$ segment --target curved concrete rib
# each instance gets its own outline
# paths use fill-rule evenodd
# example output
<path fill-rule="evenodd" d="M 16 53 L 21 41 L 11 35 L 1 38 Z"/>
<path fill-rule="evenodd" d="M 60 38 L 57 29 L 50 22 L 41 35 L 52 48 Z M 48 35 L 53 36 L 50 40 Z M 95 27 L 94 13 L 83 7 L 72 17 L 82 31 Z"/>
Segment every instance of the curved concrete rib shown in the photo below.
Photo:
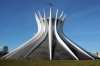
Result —
<path fill-rule="evenodd" d="M 65 49 L 69 51 L 73 57 L 77 60 L 79 60 L 74 54 L 63 41 L 60 37 L 57 32 L 58 30 L 56 26 L 57 24 L 57 17 L 58 11 L 57 9 L 55 20 L 55 33 L 54 31 L 56 39 L 61 43 L 64 48 L 65 46 Z"/>
<path fill-rule="evenodd" d="M 26 55 L 24 58 L 26 58 L 30 55 L 33 50 L 34 52 L 34 49 L 38 48 L 36 47 L 40 45 L 42 41 L 46 38 L 48 30 L 48 26 L 46 14 L 44 9 L 44 18 L 45 28 L 44 32 L 42 36 L 38 41 L 33 47 Z M 39 15 L 40 15 L 40 14 L 39 13 Z M 42 25 L 42 27 L 43 27 L 43 26 Z"/>
<path fill-rule="evenodd" d="M 61 22 L 61 19 L 59 19 L 58 26 L 57 25 L 58 33 L 62 39 L 77 49 L 86 55 L 94 60 L 94 58 L 88 54 L 88 53 L 83 50 L 81 49 L 83 48 L 81 48 L 70 40 L 64 35 L 63 30 L 63 24 L 66 17 L 65 15 L 62 20 Z"/>
<path fill-rule="evenodd" d="M 26 47 L 32 43 L 36 41 L 42 36 L 43 32 L 42 28 L 43 30 L 44 28 L 44 24 L 42 20 L 40 23 L 40 21 L 36 13 L 35 12 L 35 16 L 38 26 L 38 31 L 36 35 L 28 41 L 17 48 L 11 52 L 4 56 L 2 57 L 7 57 L 8 58 L 16 53 Z"/>
<path fill-rule="evenodd" d="M 50 56 L 50 60 L 52 60 L 52 11 L 50 7 L 50 11 L 49 24 L 49 48 Z"/>
<path fill-rule="evenodd" d="M 61 19 L 64 11 L 63 10 L 59 18 L 60 19 Z"/>

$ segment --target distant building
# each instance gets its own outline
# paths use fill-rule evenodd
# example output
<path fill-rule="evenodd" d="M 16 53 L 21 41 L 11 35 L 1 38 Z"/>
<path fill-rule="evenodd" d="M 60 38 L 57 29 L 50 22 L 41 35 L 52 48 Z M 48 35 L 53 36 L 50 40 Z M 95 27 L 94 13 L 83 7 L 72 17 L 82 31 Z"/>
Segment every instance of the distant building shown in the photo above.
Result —
<path fill-rule="evenodd" d="M 100 58 L 100 53 L 98 52 L 90 52 L 91 54 L 99 58 Z"/>
<path fill-rule="evenodd" d="M 100 51 L 98 54 L 98 58 L 100 58 Z"/>
<path fill-rule="evenodd" d="M 8 53 L 8 46 L 4 46 L 0 47 L 0 55 L 2 56 Z"/>

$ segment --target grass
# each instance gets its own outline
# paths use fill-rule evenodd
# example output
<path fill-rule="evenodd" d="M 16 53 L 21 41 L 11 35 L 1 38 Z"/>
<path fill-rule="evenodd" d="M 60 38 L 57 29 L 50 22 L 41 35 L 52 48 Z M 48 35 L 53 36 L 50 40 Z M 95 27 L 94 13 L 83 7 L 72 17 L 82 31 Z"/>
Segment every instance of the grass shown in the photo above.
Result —
<path fill-rule="evenodd" d="M 100 66 L 100 60 L 99 59 L 95 60 L 79 60 L 81 61 L 73 60 L 51 60 L 53 61 L 47 60 L 39 60 L 25 59 L 4 59 L 0 58 L 0 66 Z"/>

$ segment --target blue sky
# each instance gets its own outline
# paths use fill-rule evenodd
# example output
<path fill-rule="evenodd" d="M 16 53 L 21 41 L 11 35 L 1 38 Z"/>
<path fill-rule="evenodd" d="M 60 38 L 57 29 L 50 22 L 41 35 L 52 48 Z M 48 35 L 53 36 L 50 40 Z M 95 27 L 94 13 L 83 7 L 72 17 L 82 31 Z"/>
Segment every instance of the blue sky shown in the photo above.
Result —
<path fill-rule="evenodd" d="M 36 11 L 37 15 L 39 10 L 43 18 L 43 9 L 45 9 L 47 17 L 49 17 L 50 10 L 50 6 L 46 4 L 50 2 L 56 6 L 52 7 L 52 16 L 55 17 L 56 10 L 58 9 L 58 18 L 63 10 L 67 15 L 63 28 L 64 33 L 67 37 L 80 46 L 90 52 L 100 52 L 100 0 L 0 0 L 0 47 L 3 46 L 7 46 L 9 47 L 9 51 L 11 51 L 24 43 L 30 39 L 36 34 L 38 30 L 37 25 L 37 23 L 34 16 Z"/>

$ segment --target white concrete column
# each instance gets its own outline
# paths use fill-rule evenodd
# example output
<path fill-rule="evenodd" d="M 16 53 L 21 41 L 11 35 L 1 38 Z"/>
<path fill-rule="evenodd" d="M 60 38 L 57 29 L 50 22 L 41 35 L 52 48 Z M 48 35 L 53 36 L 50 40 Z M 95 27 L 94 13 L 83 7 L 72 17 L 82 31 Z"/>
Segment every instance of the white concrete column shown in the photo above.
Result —
<path fill-rule="evenodd" d="M 50 11 L 49 24 L 49 48 L 50 56 L 50 60 L 52 60 L 52 11 L 50 7 Z"/>

